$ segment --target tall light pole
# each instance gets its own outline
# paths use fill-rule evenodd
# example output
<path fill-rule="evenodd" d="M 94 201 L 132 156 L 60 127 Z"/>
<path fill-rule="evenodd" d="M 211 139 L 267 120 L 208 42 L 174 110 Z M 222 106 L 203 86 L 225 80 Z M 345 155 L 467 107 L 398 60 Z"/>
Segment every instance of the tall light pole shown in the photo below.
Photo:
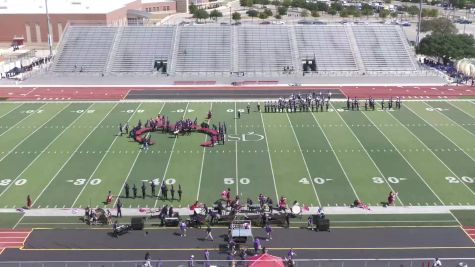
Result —
<path fill-rule="evenodd" d="M 422 0 L 420 0 L 419 5 L 419 10 L 418 23 L 417 32 L 416 41 L 416 45 L 418 45 L 420 41 L 421 22 L 422 18 Z"/>
<path fill-rule="evenodd" d="M 49 52 L 49 56 L 52 56 L 52 45 L 51 30 L 50 19 L 48 11 L 48 0 L 45 0 L 46 15 L 47 19 L 47 25 L 48 35 L 47 39 L 48 39 Z"/>

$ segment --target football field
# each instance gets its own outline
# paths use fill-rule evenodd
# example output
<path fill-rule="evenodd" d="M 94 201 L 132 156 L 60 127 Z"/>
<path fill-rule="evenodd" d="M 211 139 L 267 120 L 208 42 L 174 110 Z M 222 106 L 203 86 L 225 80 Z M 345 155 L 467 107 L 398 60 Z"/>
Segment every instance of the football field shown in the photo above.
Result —
<path fill-rule="evenodd" d="M 124 207 L 158 207 L 171 203 L 176 207 L 189 205 L 196 201 L 212 204 L 219 198 L 220 192 L 230 187 L 233 195 L 238 194 L 244 201 L 250 197 L 255 203 L 260 192 L 275 201 L 282 196 L 309 206 L 348 206 L 357 198 L 371 205 L 382 205 L 390 191 L 399 191 L 398 206 L 442 206 L 475 205 L 475 102 L 468 100 L 449 101 L 404 101 L 401 110 L 345 111 L 346 102 L 333 102 L 328 112 L 269 113 L 257 112 L 256 102 L 250 102 L 251 112 L 246 111 L 247 102 L 31 102 L 24 103 L 0 102 L 0 208 L 17 208 L 25 206 L 27 194 L 31 196 L 35 208 L 103 207 L 109 189 L 116 196 L 124 196 L 123 187 L 125 183 L 138 188 L 138 198 L 122 199 Z M 210 124 L 226 123 L 227 132 L 225 144 L 207 148 L 199 146 L 210 137 L 197 132 L 176 138 L 165 133 L 152 133 L 152 138 L 156 143 L 146 150 L 129 138 L 117 135 L 119 122 L 134 125 L 161 114 L 169 117 L 172 123 L 184 117 L 203 122 L 209 110 L 214 114 Z M 151 197 L 150 180 L 183 189 L 182 201 Z M 146 183 L 147 196 L 142 197 L 141 186 Z M 238 110 L 242 118 L 237 119 Z"/>

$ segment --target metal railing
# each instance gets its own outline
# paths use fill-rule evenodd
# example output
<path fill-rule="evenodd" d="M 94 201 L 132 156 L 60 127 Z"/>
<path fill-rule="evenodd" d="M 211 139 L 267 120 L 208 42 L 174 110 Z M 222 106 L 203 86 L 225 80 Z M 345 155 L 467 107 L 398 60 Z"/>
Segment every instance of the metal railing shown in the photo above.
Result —
<path fill-rule="evenodd" d="M 191 265 L 190 260 L 152 260 L 148 262 L 143 260 L 129 261 L 36 261 L 22 261 L 0 262 L 0 267 L 47 267 L 51 266 L 60 267 L 136 267 L 140 266 L 161 267 L 187 266 L 206 267 L 234 267 L 249 266 L 252 261 L 240 260 L 213 260 L 205 261 L 201 259 L 196 259 Z M 434 258 L 402 258 L 400 259 L 296 259 L 291 263 L 284 260 L 284 266 L 303 267 L 429 267 L 433 265 Z M 475 266 L 475 258 L 439 258 L 443 266 L 458 267 L 462 267 Z M 277 267 L 282 265 L 274 261 L 261 261 L 266 263 L 265 267 Z"/>

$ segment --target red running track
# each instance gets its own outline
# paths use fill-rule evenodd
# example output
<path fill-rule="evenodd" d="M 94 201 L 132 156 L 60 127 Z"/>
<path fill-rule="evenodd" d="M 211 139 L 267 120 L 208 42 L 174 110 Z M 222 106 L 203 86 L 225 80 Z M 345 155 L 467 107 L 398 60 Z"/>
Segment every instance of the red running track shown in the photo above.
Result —
<path fill-rule="evenodd" d="M 0 253 L 2 252 L 4 248 L 18 248 L 23 247 L 24 243 L 30 234 L 32 230 L 30 229 L 0 229 Z"/>
<path fill-rule="evenodd" d="M 190 90 L 214 90 L 218 91 L 225 90 L 295 90 L 296 92 L 310 90 L 318 90 L 339 89 L 344 94 L 349 97 L 367 98 L 371 96 L 375 98 L 386 98 L 399 96 L 403 98 L 456 98 L 464 96 L 475 96 L 475 87 L 463 86 L 361 86 L 279 86 L 274 86 L 176 86 L 156 87 L 136 86 L 138 87 L 113 86 L 109 87 L 103 86 L 74 86 L 76 87 L 62 86 L 26 87 L 0 87 L 0 98 L 18 101 L 39 101 L 94 100 L 118 100 L 125 99 L 131 90 L 167 90 L 171 91 Z"/>

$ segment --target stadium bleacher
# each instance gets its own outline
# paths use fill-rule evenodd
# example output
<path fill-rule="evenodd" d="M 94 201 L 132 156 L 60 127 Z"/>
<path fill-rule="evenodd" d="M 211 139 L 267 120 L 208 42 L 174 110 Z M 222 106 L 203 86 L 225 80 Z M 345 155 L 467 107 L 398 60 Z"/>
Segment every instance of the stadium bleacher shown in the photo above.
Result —
<path fill-rule="evenodd" d="M 399 71 L 412 72 L 420 70 L 402 31 L 393 25 L 257 25 L 227 26 L 215 25 L 134 27 L 70 26 L 64 36 L 54 63 L 53 72 L 118 72 L 125 73 L 154 72 L 154 63 L 158 60 L 166 61 L 169 67 L 166 73 L 283 73 L 285 68 L 292 68 L 294 75 L 302 75 L 302 61 L 315 60 L 317 72 L 395 72 Z"/>
<path fill-rule="evenodd" d="M 113 72 L 149 72 L 153 70 L 154 61 L 159 60 L 168 61 L 175 30 L 175 26 L 164 26 L 162 27 L 124 27 L 117 42 L 117 46 L 111 58 L 110 71 Z"/>
<path fill-rule="evenodd" d="M 118 28 L 117 27 L 71 26 L 63 38 L 63 41 L 57 54 L 53 68 L 54 72 L 105 72 L 111 48 L 114 43 Z"/>
<path fill-rule="evenodd" d="M 281 72 L 285 69 L 283 68 L 292 66 L 295 68 L 298 66 L 293 66 L 291 55 L 291 51 L 290 40 L 287 26 L 281 25 L 270 25 L 266 26 L 253 26 L 239 27 L 237 35 L 238 43 L 238 58 L 239 62 L 238 67 L 238 72 Z"/>
<path fill-rule="evenodd" d="M 176 72 L 231 72 L 231 32 L 228 27 L 222 26 L 207 26 L 205 27 L 180 27 L 178 51 L 175 51 L 176 59 Z"/>
<path fill-rule="evenodd" d="M 354 71 L 358 70 L 355 60 L 353 51 L 350 45 L 349 38 L 343 25 L 318 25 L 314 26 L 304 25 L 300 25 L 295 27 L 296 38 L 301 59 L 316 59 L 317 70 L 327 71 L 344 70 Z"/>
<path fill-rule="evenodd" d="M 365 25 L 363 26 L 353 26 L 352 29 L 357 44 L 366 69 L 370 71 L 387 70 L 405 70 L 403 71 L 417 70 L 414 63 L 404 44 L 405 40 L 402 39 L 396 27 L 388 25 Z"/>

